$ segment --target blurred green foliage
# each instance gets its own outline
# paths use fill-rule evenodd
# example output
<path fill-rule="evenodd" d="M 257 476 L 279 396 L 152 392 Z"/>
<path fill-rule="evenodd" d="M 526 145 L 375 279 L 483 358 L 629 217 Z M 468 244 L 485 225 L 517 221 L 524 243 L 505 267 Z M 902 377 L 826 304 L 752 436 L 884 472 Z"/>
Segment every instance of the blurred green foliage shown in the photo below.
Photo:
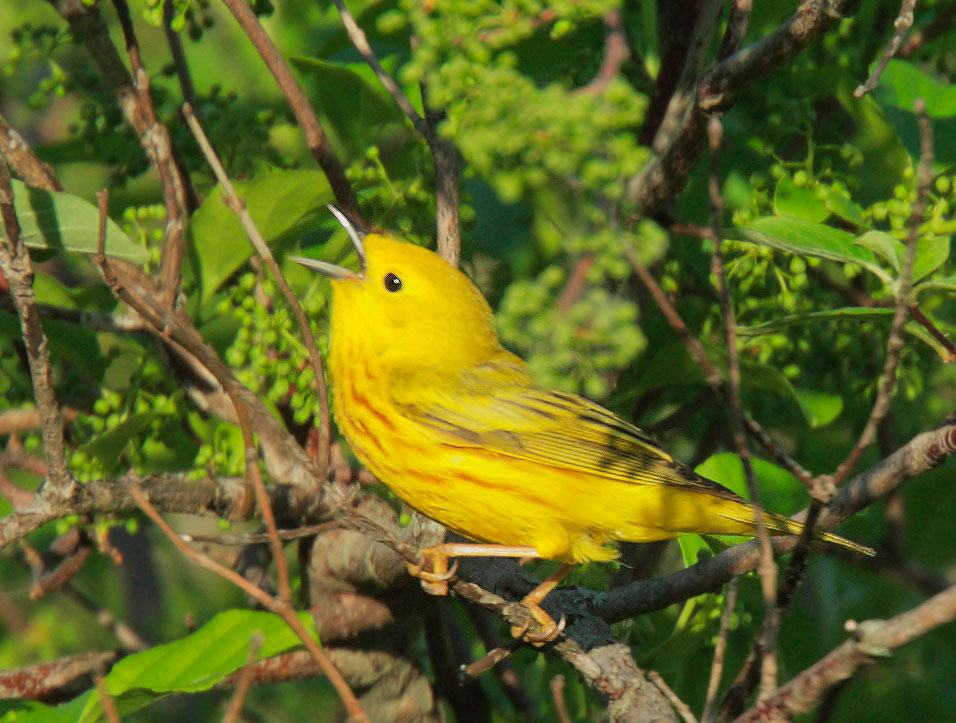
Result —
<path fill-rule="evenodd" d="M 605 402 L 625 417 L 647 427 L 683 411 L 681 424 L 658 427 L 664 442 L 683 460 L 707 461 L 706 472 L 729 485 L 740 475 L 732 459 L 710 453 L 729 444 L 727 410 L 704 390 L 704 377 L 633 277 L 632 262 L 648 266 L 718 366 L 727 355 L 706 242 L 668 230 L 668 219 L 709 224 L 706 161 L 659 218 L 638 218 L 624 187 L 652 155 L 638 140 L 662 60 L 654 1 L 626 3 L 621 12 L 633 55 L 598 93 L 585 89 L 602 64 L 605 11 L 621 7 L 615 0 L 561 1 L 386 0 L 349 3 L 378 57 L 421 112 L 423 83 L 429 104 L 445 114 L 438 131 L 462 153 L 463 266 L 495 304 L 502 340 L 525 358 L 543 383 Z M 803 466 L 818 474 L 832 469 L 852 447 L 875 397 L 916 189 L 914 98 L 926 99 L 937 139 L 935 176 L 922 220 L 914 281 L 918 306 L 950 340 L 956 338 L 956 267 L 954 263 L 956 32 L 947 29 L 907 60 L 891 61 L 875 94 L 857 100 L 851 95 L 890 36 L 898 2 L 869 2 L 782 68 L 754 81 L 724 120 L 724 143 L 718 159 L 726 207 L 724 253 L 740 337 L 745 407 Z M 147 270 L 154 270 L 165 222 L 158 180 L 95 67 L 46 3 L 0 6 L 2 114 L 56 170 L 75 205 L 108 184 L 111 213 Z M 208 343 L 301 439 L 313 427 L 314 389 L 305 351 L 282 297 L 256 263 L 179 114 L 183 95 L 162 32 L 161 0 L 132 4 L 157 111 L 205 201 L 190 221 L 184 304 Z M 185 44 L 200 118 L 265 237 L 280 258 L 297 247 L 332 261 L 355 264 L 347 238 L 323 209 L 332 192 L 311 159 L 287 106 L 246 39 L 216 3 L 175 0 L 170 23 Z M 197 476 L 241 474 L 245 460 L 239 430 L 193 406 L 161 349 L 142 334 L 111 333 L 61 321 L 46 322 L 59 399 L 81 413 L 69 428 L 72 469 L 80 479 L 184 469 Z M 255 7 L 312 100 L 370 220 L 426 245 L 434 233 L 433 163 L 429 151 L 349 43 L 331 2 L 256 2 Z M 841 642 L 846 618 L 890 617 L 924 599 L 919 589 L 892 573 L 821 555 L 815 559 L 779 640 L 782 675 L 795 674 Z M 854 679 L 830 704 L 831 720 L 950 720 L 956 718 L 956 647 L 951 628 L 931 634 Z M 724 596 L 708 595 L 617 626 L 644 666 L 658 671 L 696 711 L 701 706 Z M 27 619 L 4 618 L 0 634 L 0 667 L 13 667 L 111 643 L 84 614 L 56 595 L 27 606 L 28 571 L 10 554 L 0 564 L 0 586 Z M 877 449 L 864 456 L 866 466 L 956 409 L 956 375 L 939 340 L 910 320 L 897 379 L 900 388 Z M 941 572 L 956 564 L 956 535 L 949 520 L 956 498 L 945 467 L 904 487 L 904 547 L 914 563 Z M 183 637 L 187 615 L 202 623 L 240 599 L 236 592 L 179 562 L 175 550 L 156 548 L 164 614 L 139 623 L 154 641 Z M 35 251 L 38 302 L 91 312 L 125 314 L 91 270 L 81 245 Z M 602 706 L 569 670 L 551 658 L 523 649 L 513 659 L 542 720 L 554 717 L 548 682 L 559 671 L 566 675 L 565 695 L 573 720 L 586 719 Z M 29 407 L 33 394 L 15 316 L 0 308 L 0 410 Z M 741 663 L 759 622 L 760 586 L 750 577 L 741 581 L 723 682 Z M 284 260 L 283 268 L 309 315 L 323 353 L 327 348 L 328 283 Z M 257 688 L 247 705 L 274 720 L 296 720 L 317 710 L 307 687 L 285 686 L 281 693 Z M 127 615 L 118 572 L 100 557 L 75 582 L 100 604 Z M 801 487 L 769 461 L 758 466 L 765 504 L 790 513 L 807 503 Z M 844 526 L 847 535 L 874 545 L 890 534 L 881 503 Z M 746 42 L 763 38 L 786 18 L 784 3 L 756 3 Z M 128 519 L 62 520 L 30 537 L 38 549 L 71 524 L 124 528 Z M 480 681 L 498 721 L 516 717 L 498 682 L 486 675 Z M 220 716 L 224 695 L 212 693 L 190 698 L 194 720 Z M 685 563 L 712 552 L 721 542 L 689 537 L 680 543 Z M 620 567 L 583 569 L 578 582 L 606 586 Z M 927 26 L 945 5 L 920 3 L 916 25 Z M 138 713 L 147 721 L 172 716 L 168 701 Z M 41 450 L 38 432 L 20 438 L 28 453 Z M 682 564 L 674 545 L 657 570 Z M 38 478 L 11 470 L 15 483 L 35 487 Z M 112 30 L 116 17 L 101 3 Z"/>

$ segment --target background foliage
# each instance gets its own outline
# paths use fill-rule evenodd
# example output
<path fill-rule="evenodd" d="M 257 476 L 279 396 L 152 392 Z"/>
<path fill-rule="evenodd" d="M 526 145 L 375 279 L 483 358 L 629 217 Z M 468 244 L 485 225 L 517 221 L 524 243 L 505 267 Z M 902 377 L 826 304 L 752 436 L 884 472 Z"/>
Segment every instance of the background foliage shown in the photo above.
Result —
<path fill-rule="evenodd" d="M 711 245 L 674 224 L 709 224 L 706 161 L 694 168 L 683 191 L 650 210 L 628 188 L 653 154 L 643 133 L 669 42 L 652 1 L 504 2 L 385 0 L 349 3 L 379 59 L 421 110 L 421 86 L 445 116 L 438 133 L 461 152 L 462 265 L 494 304 L 503 342 L 526 359 L 542 383 L 586 395 L 656 433 L 675 455 L 741 492 L 745 485 L 730 440 L 728 413 L 635 277 L 633 263 L 647 265 L 716 364 L 723 366 L 726 350 L 710 266 Z M 890 63 L 873 95 L 852 96 L 889 39 L 899 4 L 867 1 L 786 63 L 748 81 L 726 116 L 720 156 L 728 277 L 740 335 L 745 410 L 813 474 L 832 470 L 855 443 L 876 393 L 916 190 L 914 169 L 919 150 L 913 101 L 924 97 L 935 129 L 935 164 L 913 275 L 915 302 L 945 335 L 954 339 L 956 272 L 951 244 L 956 196 L 956 39 L 951 2 L 922 2 L 915 27 L 936 30 L 908 56 Z M 87 260 L 96 243 L 95 191 L 110 189 L 110 252 L 155 271 L 166 222 L 159 181 L 102 78 L 50 4 L 0 5 L 1 114 L 54 169 L 67 192 L 49 196 L 16 184 L 17 207 L 35 265 L 38 303 L 104 314 L 124 313 Z M 163 4 L 134 2 L 132 11 L 158 114 L 203 201 L 188 222 L 182 303 L 199 331 L 236 373 L 304 443 L 311 437 L 316 401 L 307 355 L 285 302 L 253 256 L 245 234 L 223 202 L 179 111 L 183 98 L 161 27 Z M 90 325 L 46 320 L 59 403 L 78 412 L 67 428 L 71 470 L 80 481 L 186 470 L 196 479 L 242 474 L 245 465 L 239 428 L 196 406 L 165 350 L 144 333 L 106 333 Z M 218 2 L 171 0 L 170 26 L 184 41 L 202 123 L 279 261 L 293 249 L 350 265 L 349 241 L 323 208 L 335 197 L 261 60 Z M 369 219 L 427 246 L 435 215 L 433 155 L 354 49 L 331 2 L 263 1 L 254 6 L 313 103 Z M 821 658 L 844 638 L 844 620 L 889 617 L 926 599 L 927 581 L 950 581 L 956 560 L 951 465 L 928 473 L 844 525 L 842 532 L 885 552 L 878 566 L 832 554 L 816 555 L 779 637 L 781 676 L 784 680 Z M 77 523 L 122 549 L 125 564 L 95 554 L 70 584 L 156 644 L 182 638 L 197 626 L 215 642 L 245 640 L 260 623 L 228 608 L 244 606 L 238 590 L 188 565 L 136 515 L 61 518 L 29 536 L 37 550 Z M 950 720 L 956 717 L 956 643 L 949 626 L 928 635 L 833 691 L 819 717 L 829 720 Z M 29 573 L 15 544 L 0 559 L 0 669 L 117 645 L 67 593 L 29 601 Z M 711 594 L 617 625 L 640 666 L 656 670 L 697 713 L 703 703 L 723 597 Z M 956 409 L 956 368 L 946 347 L 913 320 L 907 323 L 893 406 L 860 468 L 869 466 Z M 562 672 L 571 719 L 595 719 L 603 705 L 562 662 L 525 648 L 512 657 L 531 704 L 522 712 L 492 673 L 480 678 L 481 711 L 493 721 L 555 716 L 549 681 Z M 158 665 L 129 671 L 143 652 L 115 667 L 107 679 L 124 712 L 166 693 L 205 690 L 244 662 L 244 644 L 171 681 L 201 647 L 176 648 Z M 246 714 L 278 721 L 340 715 L 332 690 L 314 681 L 253 688 Z M 15 313 L 0 305 L 0 413 L 32 406 L 33 394 Z M 739 667 L 762 617 L 759 584 L 743 577 L 730 635 L 725 683 Z M 140 721 L 220 717 L 229 693 L 207 692 L 167 700 L 135 713 Z M 312 320 L 323 352 L 327 349 L 328 283 L 283 260 L 282 267 Z M 757 467 L 764 505 L 789 515 L 808 504 L 803 486 L 769 459 Z M 633 567 L 660 573 L 710 554 L 713 542 L 690 539 L 654 551 L 626 550 Z M 605 13 L 619 9 L 631 54 L 601 88 L 589 88 L 605 57 Z M 785 20 L 795 4 L 757 2 L 744 44 L 766 37 Z M 582 571 L 576 581 L 594 588 L 614 584 L 630 573 L 612 566 Z M 72 720 L 97 707 L 92 692 L 56 712 L 36 706 L 33 714 Z M 13 483 L 33 490 L 42 478 L 12 464 L 4 470 Z M 470 620 L 460 608 L 455 619 L 475 655 L 483 650 Z M 404 629 L 426 672 L 434 673 L 417 626 Z M 38 428 L 16 435 L 28 455 L 42 454 Z M 293 643 L 281 629 L 262 650 L 272 654 Z M 217 525 L 188 518 L 182 529 L 213 534 Z M 99 3 L 112 32 L 118 33 L 113 6 Z"/>

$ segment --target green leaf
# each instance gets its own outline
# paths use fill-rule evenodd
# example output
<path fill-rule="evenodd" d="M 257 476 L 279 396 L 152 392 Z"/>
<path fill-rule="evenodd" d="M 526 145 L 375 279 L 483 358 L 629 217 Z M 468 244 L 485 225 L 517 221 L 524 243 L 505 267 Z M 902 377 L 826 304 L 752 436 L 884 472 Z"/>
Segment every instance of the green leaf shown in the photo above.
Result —
<path fill-rule="evenodd" d="M 760 458 L 753 458 L 752 462 L 762 505 L 766 510 L 783 514 L 790 514 L 799 510 L 805 505 L 806 497 L 805 488 L 794 475 L 780 466 Z M 696 472 L 727 487 L 745 499 L 749 499 L 749 494 L 740 458 L 736 454 L 725 452 L 713 455 L 695 468 Z"/>
<path fill-rule="evenodd" d="M 886 232 L 875 230 L 871 230 L 856 238 L 854 242 L 876 253 L 893 267 L 895 271 L 900 272 L 902 254 L 905 250 L 905 246 L 898 240 Z"/>
<path fill-rule="evenodd" d="M 912 279 L 914 283 L 927 276 L 938 268 L 948 259 L 950 251 L 950 237 L 946 235 L 919 238 L 917 245 L 912 274 Z"/>
<path fill-rule="evenodd" d="M 738 326 L 737 333 L 742 336 L 756 336 L 769 333 L 774 333 L 789 326 L 810 323 L 849 320 L 869 320 L 888 319 L 892 317 L 894 310 L 890 308 L 878 307 L 841 307 L 835 309 L 784 316 L 771 321 L 752 326 Z"/>
<path fill-rule="evenodd" d="M 854 235 L 846 231 L 803 219 L 769 216 L 756 219 L 746 227 L 734 227 L 731 231 L 732 237 L 742 241 L 765 246 L 797 255 L 803 255 L 859 265 L 877 275 L 889 284 L 892 280 L 888 273 L 877 264 L 871 251 L 856 244 Z"/>
<path fill-rule="evenodd" d="M 323 172 L 310 170 L 291 170 L 266 174 L 250 181 L 233 183 L 237 192 L 244 200 L 251 217 L 263 237 L 270 245 L 304 230 L 311 213 L 315 213 L 334 198 Z M 253 253 L 253 248 L 235 214 L 224 205 L 218 185 L 209 195 L 194 215 L 189 226 L 194 262 L 198 272 L 202 290 L 201 299 L 204 303 Z"/>
<path fill-rule="evenodd" d="M 915 100 L 922 98 L 926 103 L 926 108 L 933 130 L 935 167 L 945 167 L 956 163 L 956 86 L 943 83 L 911 63 L 900 60 L 891 60 L 885 69 L 873 94 L 874 99 L 878 103 L 913 160 L 920 157 L 920 136 L 917 117 L 914 111 Z"/>
<path fill-rule="evenodd" d="M 258 661 L 300 645 L 301 641 L 282 619 L 273 613 L 245 610 L 229 610 L 218 614 L 199 630 L 175 642 L 155 647 L 120 660 L 103 680 L 120 714 L 124 715 L 168 694 L 204 691 L 244 666 L 249 653 L 252 636 L 258 631 L 263 636 L 263 643 L 255 655 Z M 94 690 L 79 719 L 80 723 L 92 723 L 103 718 L 99 697 Z M 302 612 L 298 615 L 312 635 L 316 634 L 310 613 Z"/>
<path fill-rule="evenodd" d="M 866 226 L 866 221 L 862 209 L 860 205 L 852 201 L 850 197 L 843 192 L 837 189 L 831 188 L 828 192 L 825 198 L 825 203 L 830 212 L 835 215 L 858 226 Z"/>
<path fill-rule="evenodd" d="M 104 466 L 104 473 L 108 475 L 119 465 L 121 455 L 132 440 L 148 428 L 151 423 L 160 416 L 158 412 L 151 411 L 131 415 L 99 437 L 77 448 L 77 452 L 82 452 L 89 457 L 94 457 L 100 460 Z"/>
<path fill-rule="evenodd" d="M 795 393 L 806 418 L 812 428 L 826 426 L 835 420 L 843 410 L 843 400 L 839 395 L 813 390 L 796 388 Z"/>
<path fill-rule="evenodd" d="M 808 187 L 798 187 L 789 176 L 782 176 L 776 186 L 774 196 L 774 211 L 778 216 L 803 219 L 814 222 L 819 222 L 824 220 L 830 215 L 830 211 L 825 203 L 817 198 L 815 191 Z"/>
<path fill-rule="evenodd" d="M 99 212 L 98 208 L 79 197 L 65 192 L 48 192 L 29 186 L 19 180 L 13 180 L 14 205 L 21 228 L 24 243 L 31 248 L 94 254 L 98 252 L 99 224 Z M 115 222 L 108 218 L 104 251 L 107 255 L 139 265 L 146 263 L 149 257 L 148 250 L 132 241 Z M 5 238 L 5 230 L 0 226 L 0 237 Z"/>
<path fill-rule="evenodd" d="M 385 91 L 368 81 L 350 68 L 325 62 L 317 59 L 299 57 L 291 59 L 294 65 L 315 80 L 317 97 L 324 99 L 319 109 L 335 131 L 338 138 L 353 156 L 363 156 L 367 148 L 380 140 L 380 128 L 393 122 L 404 129 L 406 125 L 405 116 Z"/>
<path fill-rule="evenodd" d="M 926 280 L 917 285 L 914 289 L 915 292 L 920 292 L 929 289 L 941 289 L 951 291 L 956 291 L 956 276 Z"/>

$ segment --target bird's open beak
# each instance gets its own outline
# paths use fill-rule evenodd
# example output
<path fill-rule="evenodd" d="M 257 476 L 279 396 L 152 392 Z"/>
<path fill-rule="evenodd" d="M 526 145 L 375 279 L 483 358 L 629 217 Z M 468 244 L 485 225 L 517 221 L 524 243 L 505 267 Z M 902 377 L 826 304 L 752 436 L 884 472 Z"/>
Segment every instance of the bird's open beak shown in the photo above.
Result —
<path fill-rule="evenodd" d="M 332 204 L 326 204 L 329 210 L 346 230 L 357 252 L 360 264 L 360 268 L 358 272 L 324 261 L 297 256 L 291 256 L 290 259 L 306 267 L 319 272 L 334 279 L 357 280 L 364 278 L 367 262 L 363 241 L 364 233 L 357 230 L 350 220 L 345 214 Z"/>

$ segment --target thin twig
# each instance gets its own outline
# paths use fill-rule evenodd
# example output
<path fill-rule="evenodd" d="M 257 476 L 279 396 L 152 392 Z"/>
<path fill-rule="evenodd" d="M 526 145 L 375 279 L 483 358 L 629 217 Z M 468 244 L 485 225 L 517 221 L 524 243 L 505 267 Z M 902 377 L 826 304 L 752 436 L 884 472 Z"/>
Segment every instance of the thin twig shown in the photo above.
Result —
<path fill-rule="evenodd" d="M 259 505 L 261 514 L 269 532 L 279 580 L 280 599 L 285 603 L 291 602 L 291 588 L 282 544 L 278 537 L 274 516 L 259 466 L 255 439 L 250 423 L 248 410 L 240 395 L 238 382 L 224 377 L 221 381 L 233 404 L 237 419 L 242 435 L 245 452 L 245 473 L 247 482 L 254 493 Z M 129 293 L 117 280 L 111 264 L 104 252 L 108 194 L 106 190 L 97 193 L 100 213 L 100 231 L 97 254 L 93 257 L 104 278 L 114 291 Z M 144 297 L 135 300 L 127 297 L 127 302 L 139 313 L 147 315 L 151 312 L 161 314 L 165 311 L 162 305 Z M 189 338 L 190 350 L 198 356 L 205 351 L 201 343 L 195 343 Z M 170 325 L 164 318 L 164 323 L 154 325 L 167 331 Z M 154 308 L 148 308 L 151 303 Z"/>
<path fill-rule="evenodd" d="M 956 618 L 956 585 L 931 598 L 919 606 L 887 620 L 871 620 L 860 623 L 848 622 L 847 629 L 854 635 L 854 639 L 846 641 L 818 662 L 795 677 L 785 685 L 771 698 L 762 700 L 745 714 L 736 719 L 736 723 L 755 723 L 768 720 L 790 720 L 797 714 L 809 711 L 818 704 L 824 693 L 837 683 L 849 679 L 862 665 L 871 665 L 890 656 L 893 650 Z"/>
<path fill-rule="evenodd" d="M 155 509 L 138 486 L 130 487 L 130 494 L 142 510 L 191 561 L 231 582 L 266 608 L 282 617 L 298 636 L 313 656 L 338 693 L 350 715 L 357 721 L 369 721 L 354 695 L 342 676 L 331 663 L 326 655 L 302 624 L 293 608 L 283 600 L 272 597 L 234 571 L 209 557 L 192 549 L 166 522 Z"/>
<path fill-rule="evenodd" d="M 564 690 L 565 680 L 563 675 L 557 674 L 551 680 L 549 685 L 555 705 L 558 721 L 561 723 L 571 723 L 564 697 Z"/>
<path fill-rule="evenodd" d="M 52 168 L 38 158 L 29 145 L 17 131 L 10 127 L 6 120 L 0 114 L 0 158 L 6 162 L 26 184 L 40 188 L 47 191 L 62 191 L 63 189 Z"/>
<path fill-rule="evenodd" d="M 361 228 L 368 228 L 368 224 L 361 212 L 353 189 L 345 174 L 345 170 L 335 153 L 314 111 L 285 61 L 257 18 L 251 5 L 245 0 L 222 0 L 239 24 L 274 77 L 304 133 L 307 146 L 325 174 L 339 206 Z"/>
<path fill-rule="evenodd" d="M 853 94 L 855 98 L 860 98 L 875 89 L 884 70 L 889 62 L 896 53 L 905 35 L 913 23 L 916 0 L 902 0 L 900 11 L 894 23 L 894 33 L 880 60 L 865 82 L 860 85 L 855 89 Z"/>
<path fill-rule="evenodd" d="M 433 156 L 436 188 L 435 200 L 436 206 L 436 252 L 449 263 L 457 268 L 460 261 L 460 245 L 459 172 L 460 160 L 458 151 L 452 143 L 439 135 L 437 126 L 445 116 L 444 112 L 436 110 L 429 105 L 426 85 L 422 81 L 420 88 L 429 132 L 425 137 Z"/>
<path fill-rule="evenodd" d="M 896 291 L 895 311 L 891 325 L 883 373 L 879 383 L 877 397 L 860 437 L 855 446 L 833 473 L 833 483 L 838 486 L 852 470 L 868 446 L 874 441 L 879 423 L 888 411 L 896 386 L 896 371 L 903 344 L 903 325 L 910 307 L 910 294 L 912 286 L 912 271 L 919 234 L 919 229 L 926 206 L 930 185 L 932 180 L 933 144 L 932 127 L 926 113 L 926 104 L 921 98 L 914 103 L 920 126 L 921 154 L 917 172 L 917 194 L 909 221 L 906 252 Z"/>
<path fill-rule="evenodd" d="M 898 58 L 907 59 L 928 42 L 938 37 L 950 29 L 956 16 L 956 4 L 950 3 L 949 5 L 939 10 L 937 15 L 926 27 L 913 32 L 896 54 Z"/>
<path fill-rule="evenodd" d="M 223 723 L 236 723 L 240 718 L 245 699 L 253 679 L 254 667 L 258 651 L 264 642 L 261 632 L 257 630 L 251 636 L 248 655 L 245 664 L 239 674 L 236 684 L 236 688 L 230 701 L 226 714 L 223 719 Z"/>
<path fill-rule="evenodd" d="M 118 713 L 114 702 L 106 686 L 103 674 L 101 670 L 95 670 L 94 675 L 95 685 L 99 695 L 100 704 L 104 716 L 109 723 L 121 723 L 121 719 Z"/>
<path fill-rule="evenodd" d="M 647 675 L 648 680 L 654 684 L 664 695 L 677 712 L 686 723 L 698 723 L 697 720 L 689 706 L 675 693 L 661 676 L 655 671 L 649 671 Z"/>
<path fill-rule="evenodd" d="M 59 492 L 68 492 L 73 480 L 68 467 L 61 415 L 54 391 L 47 340 L 38 315 L 33 287 L 33 271 L 29 254 L 22 237 L 20 224 L 16 214 L 11 179 L 5 163 L 0 160 L 0 212 L 6 236 L 0 242 L 0 271 L 5 278 L 19 318 L 36 401 L 42 422 L 42 434 L 49 475 L 43 485 Z"/>
<path fill-rule="evenodd" d="M 185 251 L 185 227 L 188 212 L 199 205 L 190 184 L 175 156 L 169 132 L 157 116 L 150 93 L 150 79 L 143 66 L 127 0 L 113 0 L 125 41 L 132 74 L 129 79 L 136 102 L 134 112 L 138 117 L 137 129 L 143 147 L 160 176 L 166 210 L 166 226 L 162 245 L 158 275 L 163 297 L 161 302 L 171 309 L 176 305 L 180 289 L 183 259 Z"/>
<path fill-rule="evenodd" d="M 132 314 L 117 314 L 109 312 L 91 311 L 48 304 L 39 303 L 35 305 L 40 316 L 45 319 L 52 319 L 80 325 L 94 331 L 102 331 L 120 334 L 125 334 L 144 331 L 143 320 Z M 13 308 L 12 302 L 6 297 L 0 297 L 0 309 Z"/>
<path fill-rule="evenodd" d="M 349 39 L 375 74 L 379 81 L 402 111 L 411 121 L 416 129 L 423 137 L 428 138 L 432 131 L 426 120 L 413 106 L 407 97 L 395 81 L 385 70 L 375 55 L 364 32 L 346 7 L 343 0 L 334 0 Z"/>
<path fill-rule="evenodd" d="M 956 346 L 920 309 L 916 303 L 911 303 L 909 311 L 913 319 L 922 325 L 944 348 L 948 352 L 948 357 L 943 360 L 947 363 L 956 362 Z"/>
<path fill-rule="evenodd" d="M 163 28 L 184 101 L 195 107 L 196 101 L 195 89 L 189 68 L 180 33 L 173 30 L 171 25 L 175 10 L 175 4 L 167 1 L 163 6 Z"/>
<path fill-rule="evenodd" d="M 734 313 L 726 280 L 720 244 L 723 207 L 717 159 L 721 143 L 722 129 L 718 117 L 712 117 L 709 123 L 708 130 L 711 161 L 709 185 L 712 219 L 713 247 L 712 270 L 715 275 L 727 342 L 728 364 L 729 401 L 735 447 L 742 463 L 754 513 L 756 530 L 761 557 L 758 567 L 765 608 L 762 634 L 764 651 L 761 678 L 761 697 L 769 696 L 776 688 L 777 671 L 775 654 L 778 620 L 776 597 L 777 569 L 774 559 L 752 462 L 747 444 L 743 410 L 740 393 L 741 382 Z"/>
<path fill-rule="evenodd" d="M 248 212 L 244 200 L 238 196 L 192 110 L 188 104 L 183 107 L 183 112 L 188 124 L 222 188 L 224 203 L 237 215 L 253 246 L 272 274 L 296 317 L 309 358 L 319 403 L 319 444 L 318 465 L 319 479 L 325 479 L 330 460 L 331 428 L 330 424 L 328 399 L 323 362 L 306 315 L 294 293 L 282 273 L 269 247 L 265 242 Z"/>
<path fill-rule="evenodd" d="M 722 675 L 729 634 L 730 624 L 736 603 L 738 578 L 733 578 L 728 584 L 725 592 L 724 609 L 722 613 L 707 690 L 704 707 L 701 717 L 701 723 L 710 723 L 713 719 L 713 710 Z"/>
<path fill-rule="evenodd" d="M 604 52 L 601 66 L 597 74 L 590 82 L 572 92 L 577 94 L 599 96 L 617 75 L 623 63 L 627 61 L 629 54 L 626 34 L 621 14 L 617 9 L 604 14 L 603 20 L 606 30 Z"/>

